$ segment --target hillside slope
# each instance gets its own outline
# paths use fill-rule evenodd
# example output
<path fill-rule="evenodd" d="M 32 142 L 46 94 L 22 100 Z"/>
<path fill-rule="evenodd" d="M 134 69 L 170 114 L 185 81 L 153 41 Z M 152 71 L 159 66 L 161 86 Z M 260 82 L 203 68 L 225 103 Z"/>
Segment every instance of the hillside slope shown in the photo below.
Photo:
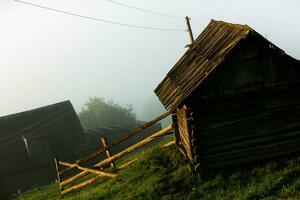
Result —
<path fill-rule="evenodd" d="M 138 199 L 203 199 L 213 200 L 220 199 L 243 199 L 247 200 L 264 199 L 300 199 L 300 157 L 298 157 L 249 166 L 242 168 L 222 170 L 217 172 L 205 172 L 194 174 L 190 174 L 188 167 L 180 153 L 178 153 L 174 145 L 164 148 L 159 145 L 154 145 L 156 146 L 134 155 L 140 159 L 122 171 L 121 170 L 116 178 L 101 180 L 99 182 L 80 191 L 66 196 L 64 200 L 79 199 L 85 199 L 90 200 L 95 199 L 100 200 L 117 199 L 115 200 Z M 48 199 L 59 199 L 58 187 L 56 184 L 29 191 L 20 195 L 17 199 L 21 200 Z"/>

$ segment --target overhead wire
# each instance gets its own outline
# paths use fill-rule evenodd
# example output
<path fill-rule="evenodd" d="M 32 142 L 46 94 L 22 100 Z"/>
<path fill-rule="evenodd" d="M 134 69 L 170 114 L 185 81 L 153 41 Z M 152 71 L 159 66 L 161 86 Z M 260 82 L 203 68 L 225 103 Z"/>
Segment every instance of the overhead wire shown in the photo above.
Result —
<path fill-rule="evenodd" d="M 42 5 L 31 3 L 26 1 L 18 0 L 13 0 L 16 1 L 16 2 L 48 10 L 64 14 L 78 17 L 96 21 L 123 26 L 125 26 L 135 28 L 152 30 L 165 31 L 187 31 L 183 29 L 167 28 L 155 27 L 145 26 L 135 25 L 117 22 L 88 16 L 75 13 L 61 10 L 55 8 L 47 7 Z M 183 17 L 161 13 L 132 6 L 118 2 L 110 0 L 106 0 L 108 1 L 115 4 L 137 10 L 153 14 L 167 17 L 171 17 L 181 19 L 183 19 Z M 0 141 L 7 140 L 7 138 L 9 138 L 19 134 L 30 128 L 43 122 L 51 116 L 53 116 L 61 111 L 58 112 L 53 114 L 19 131 L 4 138 L 0 138 Z M 22 137 L 27 136 L 28 136 L 37 131 L 50 125 L 58 120 L 62 117 L 72 112 L 73 111 L 70 111 L 51 121 L 45 125 L 27 133 Z M 20 139 L 21 137 L 19 138 L 15 138 L 14 140 L 1 144 L 0 143 L 0 147 L 6 146 Z M 160 48 L 159 50 L 160 50 L 166 46 L 165 44 L 165 46 Z M 124 75 L 120 77 L 121 78 L 125 77 L 124 76 Z M 158 53 L 156 51 L 156 53 L 154 55 Z"/>
<path fill-rule="evenodd" d="M 0 138 L 0 142 L 4 140 L 4 141 L 11 137 L 18 135 L 27 130 L 34 127 L 35 126 L 37 126 L 47 120 L 63 111 L 67 108 L 71 106 L 69 105 L 67 105 L 63 107 L 57 111 L 34 123 L 22 129 L 17 131 L 17 132 L 9 134 L 8 136 Z"/>
<path fill-rule="evenodd" d="M 26 137 L 33 134 L 34 133 L 39 130 L 45 128 L 54 123 L 63 117 L 73 112 L 74 111 L 70 111 L 68 112 L 67 112 L 58 117 L 53 120 L 52 120 L 46 124 L 42 126 L 27 133 L 26 134 L 19 137 L 15 138 L 12 140 L 8 142 L 1 144 L 0 143 L 0 148 L 4 147 L 15 142 L 19 140 L 23 137 Z M 41 134 L 38 134 L 34 136 L 38 136 Z M 44 134 L 43 132 L 42 134 Z"/>
<path fill-rule="evenodd" d="M 131 63 L 133 62 L 134 64 L 130 64 L 124 73 L 120 69 L 117 73 L 117 75 L 114 75 L 114 78 L 109 78 L 109 77 L 103 80 L 103 83 L 115 83 L 120 81 L 124 79 L 128 79 L 128 76 L 132 70 L 136 69 L 139 65 L 138 64 L 142 62 L 145 63 L 146 63 L 149 61 L 151 61 L 159 55 L 161 55 L 159 53 L 167 47 L 171 42 L 175 40 L 180 36 L 179 33 L 172 33 L 175 35 L 170 36 L 168 40 L 166 41 L 152 52 L 153 53 L 147 54 L 149 56 L 138 57 L 138 59 L 134 58 L 135 59 L 131 59 L 132 62 L 126 62 L 127 63 Z M 88 91 L 89 94 L 92 95 L 96 94 L 97 90 L 95 88 Z"/>
<path fill-rule="evenodd" d="M 28 136 L 37 131 L 46 127 L 47 127 L 52 124 L 56 122 L 67 115 L 73 113 L 73 110 L 71 110 L 67 112 L 56 118 L 42 126 L 34 130 L 32 130 L 32 131 L 25 134 L 24 137 Z"/>
<path fill-rule="evenodd" d="M 170 28 L 155 27 L 147 26 L 135 25 L 117 22 L 104 19 L 97 18 L 95 17 L 91 17 L 84 15 L 78 14 L 71 12 L 61 10 L 44 6 L 37 4 L 32 3 L 25 1 L 17 0 L 13 0 L 15 1 L 19 3 L 20 3 L 48 10 L 64 14 L 78 17 L 91 20 L 97 21 L 105 23 L 111 24 L 128 27 L 140 29 L 154 30 L 159 31 L 186 31 L 182 29 Z"/>
<path fill-rule="evenodd" d="M 196 24 L 196 27 L 201 28 L 204 26 L 202 25 L 201 24 L 201 23 L 197 21 L 193 18 L 192 17 L 191 21 L 195 26 Z"/>
<path fill-rule="evenodd" d="M 174 33 L 174 36 L 169 38 L 169 40 L 168 40 L 160 46 L 148 56 L 143 59 L 140 56 L 138 60 L 134 60 L 134 64 L 129 64 L 133 67 L 129 67 L 131 68 L 131 71 L 140 65 L 137 65 L 141 62 L 146 63 L 151 60 L 152 60 L 162 52 L 172 41 L 176 40 L 179 36 L 179 34 L 178 33 Z M 130 72 L 130 71 L 127 67 L 127 69 L 125 73 L 119 73 L 119 76 L 115 76 L 117 77 L 114 79 L 110 79 L 111 82 L 117 82 L 127 77 L 127 76 Z"/>
<path fill-rule="evenodd" d="M 202 26 L 200 22 L 196 21 L 194 18 L 190 18 L 192 19 L 190 20 L 199 26 Z"/>
<path fill-rule="evenodd" d="M 184 19 L 184 17 L 180 16 L 167 14 L 159 12 L 154 11 L 141 8 L 133 6 L 123 3 L 118 2 L 113 0 L 107 0 L 108 2 L 121 6 L 129 8 L 140 11 L 152 14 L 161 16 L 174 18 L 179 19 Z"/>

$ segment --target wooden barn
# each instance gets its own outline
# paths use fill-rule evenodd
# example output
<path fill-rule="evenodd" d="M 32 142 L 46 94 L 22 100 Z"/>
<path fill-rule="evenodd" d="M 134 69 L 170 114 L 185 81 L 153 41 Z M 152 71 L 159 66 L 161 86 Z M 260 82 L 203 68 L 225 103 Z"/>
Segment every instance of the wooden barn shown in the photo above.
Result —
<path fill-rule="evenodd" d="M 84 133 L 76 113 L 70 101 L 67 101 L 24 112 L 6 116 L 0 118 L 0 199 L 5 199 L 10 197 L 12 193 L 25 190 L 34 187 L 44 185 L 56 180 L 56 173 L 53 159 L 56 157 L 66 160 L 75 160 L 77 157 L 74 152 L 84 138 Z"/>
<path fill-rule="evenodd" d="M 174 112 L 173 119 L 173 124 L 175 128 L 176 140 L 177 145 L 183 154 L 190 160 L 191 166 L 196 170 L 200 168 L 212 169 L 249 163 L 256 161 L 263 161 L 275 157 L 284 156 L 300 152 L 300 62 L 290 56 L 247 25 L 234 24 L 212 20 L 182 57 L 169 72 L 155 90 L 155 92 L 164 106 L 169 110 Z"/>

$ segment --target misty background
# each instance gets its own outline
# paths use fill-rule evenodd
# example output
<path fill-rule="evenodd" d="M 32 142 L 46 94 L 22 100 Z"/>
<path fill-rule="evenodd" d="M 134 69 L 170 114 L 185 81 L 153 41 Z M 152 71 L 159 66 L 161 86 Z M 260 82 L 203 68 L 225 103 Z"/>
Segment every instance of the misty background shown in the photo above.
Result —
<path fill-rule="evenodd" d="M 189 43 L 188 33 L 181 31 L 160 31 L 139 29 L 103 23 L 42 9 L 19 3 L 13 0 L 0 0 L 0 92 L 1 96 L 0 111 L 1 116 L 35 108 L 65 100 L 69 98 L 78 113 L 89 97 L 96 96 L 111 99 L 122 105 L 132 104 L 139 120 L 148 120 L 163 112 L 163 107 L 153 92 L 155 88 L 186 50 L 184 46 Z M 165 28 L 186 29 L 184 17 L 190 16 L 195 39 L 211 19 L 220 20 L 235 23 L 247 24 L 296 59 L 300 59 L 300 27 L 298 26 L 300 17 L 300 2 L 296 0 L 283 1 L 277 0 L 269 0 L 261 1 L 257 0 L 247 1 L 230 0 L 226 1 L 214 0 L 207 1 L 185 0 L 147 0 L 118 0 L 118 2 L 154 11 L 183 17 L 181 19 L 154 15 L 119 6 L 106 0 L 28 0 L 28 2 L 83 15 L 129 24 Z"/>

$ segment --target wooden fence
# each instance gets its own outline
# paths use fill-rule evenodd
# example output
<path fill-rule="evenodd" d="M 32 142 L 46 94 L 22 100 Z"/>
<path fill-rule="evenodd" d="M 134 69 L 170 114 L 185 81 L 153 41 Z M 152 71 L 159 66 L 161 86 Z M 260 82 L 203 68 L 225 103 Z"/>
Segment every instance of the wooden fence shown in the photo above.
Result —
<path fill-rule="evenodd" d="M 149 122 L 148 122 L 124 135 L 126 135 L 124 138 L 109 145 L 105 137 L 100 139 L 103 145 L 103 149 L 96 151 L 85 157 L 77 160 L 75 163 L 71 163 L 55 159 L 55 164 L 57 172 L 57 179 L 59 183 L 60 192 L 62 197 L 67 194 L 78 189 L 86 186 L 91 184 L 104 177 L 115 177 L 118 170 L 122 169 L 130 164 L 136 160 L 132 160 L 118 167 L 116 167 L 115 161 L 134 151 L 147 144 L 155 139 L 169 134 L 173 132 L 173 128 L 171 124 L 159 131 L 154 133 L 133 145 L 113 155 L 110 151 L 111 148 L 116 146 L 125 141 L 129 138 L 140 133 L 145 129 L 151 126 L 165 118 L 171 114 L 171 112 L 167 112 L 162 115 Z M 82 165 L 84 163 L 98 156 L 103 153 L 105 153 L 106 159 L 100 161 L 95 164 L 91 167 L 87 167 Z M 67 173 L 69 174 L 74 169 L 81 171 L 74 175 L 63 180 Z M 110 165 L 111 168 L 116 169 L 108 171 L 104 167 L 104 166 Z M 96 174 L 97 176 L 90 178 L 86 176 L 90 174 Z M 80 180 L 85 177 L 88 180 L 80 181 Z"/>

